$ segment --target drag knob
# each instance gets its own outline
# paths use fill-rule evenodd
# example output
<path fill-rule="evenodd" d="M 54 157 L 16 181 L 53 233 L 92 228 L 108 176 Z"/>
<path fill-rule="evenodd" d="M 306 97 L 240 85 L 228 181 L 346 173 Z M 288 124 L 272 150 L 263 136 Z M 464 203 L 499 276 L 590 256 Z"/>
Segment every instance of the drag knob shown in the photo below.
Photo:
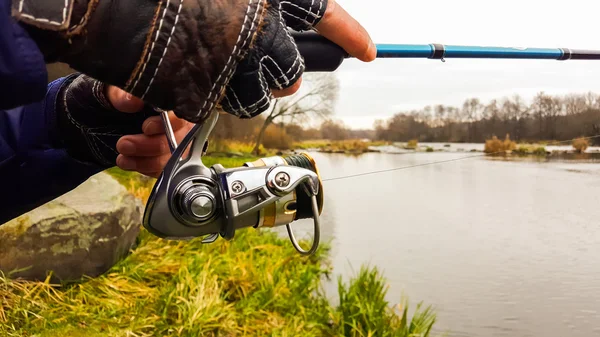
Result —
<path fill-rule="evenodd" d="M 216 207 L 216 202 L 213 194 L 207 187 L 201 186 L 195 186 L 186 190 L 182 199 L 182 208 L 187 215 L 199 221 L 207 221 L 214 215 Z"/>

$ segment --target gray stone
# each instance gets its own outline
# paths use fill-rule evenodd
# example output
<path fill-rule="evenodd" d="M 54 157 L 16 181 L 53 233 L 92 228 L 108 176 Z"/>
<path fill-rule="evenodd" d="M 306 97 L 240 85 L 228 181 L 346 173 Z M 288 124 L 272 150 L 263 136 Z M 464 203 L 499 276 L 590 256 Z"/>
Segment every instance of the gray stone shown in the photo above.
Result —
<path fill-rule="evenodd" d="M 44 280 L 52 270 L 54 281 L 70 281 L 77 280 L 85 276 L 95 277 L 104 273 L 128 253 L 135 243 L 141 225 L 143 209 L 141 202 L 132 195 L 107 173 L 101 173 L 92 177 L 74 190 L 34 210 L 0 226 L 0 270 L 13 279 L 17 277 L 32 280 Z"/>

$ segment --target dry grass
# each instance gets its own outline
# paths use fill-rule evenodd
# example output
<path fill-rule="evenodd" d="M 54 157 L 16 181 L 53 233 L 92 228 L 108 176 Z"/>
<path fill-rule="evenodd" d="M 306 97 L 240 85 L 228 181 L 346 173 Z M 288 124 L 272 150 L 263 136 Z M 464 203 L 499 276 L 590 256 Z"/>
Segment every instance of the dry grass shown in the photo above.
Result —
<path fill-rule="evenodd" d="M 507 134 L 504 141 L 499 140 L 495 135 L 490 140 L 486 140 L 484 152 L 490 154 L 509 153 L 518 148 L 516 142 L 510 140 L 510 136 Z"/>
<path fill-rule="evenodd" d="M 392 311 L 385 297 L 385 281 L 377 269 L 364 268 L 352 279 L 345 283 L 340 281 L 340 307 L 331 306 L 321 287 L 321 280 L 330 274 L 327 257 L 329 245 L 324 243 L 315 256 L 307 258 L 297 254 L 289 242 L 273 232 L 249 229 L 238 231 L 234 240 L 205 245 L 199 239 L 183 242 L 162 240 L 143 230 L 139 238 L 139 245 L 124 259 L 102 276 L 69 284 L 51 284 L 47 282 L 32 282 L 8 279 L 0 274 L 0 336 L 48 337 L 147 336 L 369 336 L 428 336 L 436 317 L 430 308 L 417 308 L 411 320 L 407 320 L 407 307 L 398 314 Z M 147 199 L 148 180 L 125 183 L 143 200 Z M 120 181 L 137 180 L 139 176 L 118 170 L 111 171 Z"/>
<path fill-rule="evenodd" d="M 407 308 L 398 317 L 385 299 L 385 281 L 377 269 L 362 269 L 355 278 L 346 283 L 340 281 L 340 307 L 331 307 L 321 288 L 319 281 L 329 273 L 329 269 L 324 267 L 327 251 L 327 245 L 317 255 L 307 259 L 296 253 L 288 242 L 271 232 L 259 232 L 253 229 L 240 231 L 234 241 L 203 245 L 197 240 L 186 242 L 173 242 L 157 239 L 144 231 L 140 246 L 128 257 L 103 276 L 72 285 L 53 285 L 46 282 L 29 282 L 10 280 L 0 276 L 0 336 L 44 336 L 48 337 L 77 336 L 269 336 L 315 336 L 334 335 L 359 336 L 376 334 L 382 336 L 427 336 L 435 320 L 435 315 L 430 308 L 416 310 L 412 322 L 406 320 Z"/>
<path fill-rule="evenodd" d="M 379 143 L 373 143 L 355 139 L 351 139 L 349 140 L 334 141 L 324 140 L 307 141 L 294 144 L 293 147 L 296 149 L 306 150 L 311 149 L 315 149 L 319 150 L 323 152 L 342 153 L 363 153 L 368 151 L 370 146 L 376 146 L 381 144 Z"/>
<path fill-rule="evenodd" d="M 293 144 L 293 140 L 291 136 L 289 136 L 285 130 L 275 125 L 270 125 L 265 131 L 265 132 L 262 144 L 266 149 L 289 150 Z"/>
<path fill-rule="evenodd" d="M 587 139 L 583 138 L 577 138 L 579 139 L 575 139 L 572 144 L 573 147 L 577 153 L 584 153 L 587 149 L 589 146 L 589 142 Z"/>
<path fill-rule="evenodd" d="M 210 156 L 211 153 L 235 153 L 248 154 L 252 153 L 254 147 L 254 143 L 248 142 L 244 142 L 232 140 L 214 140 L 209 142 L 209 146 L 207 152 Z"/>
<path fill-rule="evenodd" d="M 418 146 L 418 140 L 414 139 L 410 140 L 409 140 L 405 147 L 408 149 L 416 149 Z"/>
<path fill-rule="evenodd" d="M 530 155 L 542 157 L 547 155 L 547 151 L 545 147 L 536 145 L 532 145 L 522 144 L 523 145 L 519 145 L 517 149 L 513 150 L 513 153 L 519 155 L 524 156 L 528 156 Z"/>

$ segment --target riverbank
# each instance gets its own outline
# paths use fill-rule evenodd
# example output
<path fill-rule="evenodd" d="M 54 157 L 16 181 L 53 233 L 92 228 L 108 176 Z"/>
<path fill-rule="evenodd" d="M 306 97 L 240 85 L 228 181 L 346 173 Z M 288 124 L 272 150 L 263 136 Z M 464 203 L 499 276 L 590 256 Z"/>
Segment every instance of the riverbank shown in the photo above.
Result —
<path fill-rule="evenodd" d="M 262 156 L 289 154 L 302 151 L 308 151 L 325 153 L 348 154 L 358 154 L 374 152 L 381 152 L 378 147 L 392 144 L 387 142 L 351 139 L 338 141 L 322 140 L 317 140 L 297 142 L 275 148 L 266 148 L 262 146 L 259 149 L 259 155 Z M 220 140 L 210 145 L 208 151 L 209 156 L 223 158 L 238 158 L 252 156 L 254 144 L 228 140 Z"/>
<path fill-rule="evenodd" d="M 237 232 L 235 239 L 229 242 L 222 240 L 210 245 L 202 245 L 199 239 L 186 242 L 164 241 L 142 231 L 135 249 L 108 272 L 100 277 L 74 284 L 55 286 L 48 283 L 15 281 L 0 277 L 0 335 L 5 336 L 73 337 L 120 336 L 233 336 L 238 335 L 261 336 L 271 335 L 292 336 L 362 336 L 375 334 L 385 336 L 428 336 L 436 319 L 435 313 L 429 308 L 416 308 L 410 315 L 406 306 L 394 311 L 386 300 L 386 280 L 376 268 L 364 268 L 347 282 L 338 281 L 338 306 L 331 305 L 321 288 L 321 281 L 330 277 L 329 246 L 325 243 L 316 255 L 308 258 L 299 255 L 287 240 L 272 232 L 250 229 Z M 146 201 L 154 181 L 115 169 L 108 171 L 141 199 Z M 204 157 L 204 163 L 209 166 L 216 162 L 229 166 L 239 166 L 249 158 L 230 158 L 226 163 L 222 158 Z"/>
<path fill-rule="evenodd" d="M 308 141 L 296 143 L 292 146 L 295 151 L 302 150 L 308 150 L 325 153 L 348 154 L 358 154 L 374 152 L 381 152 L 376 148 L 390 144 L 386 142 L 377 142 L 362 140 L 349 140 L 337 141 L 319 140 L 317 141 Z"/>

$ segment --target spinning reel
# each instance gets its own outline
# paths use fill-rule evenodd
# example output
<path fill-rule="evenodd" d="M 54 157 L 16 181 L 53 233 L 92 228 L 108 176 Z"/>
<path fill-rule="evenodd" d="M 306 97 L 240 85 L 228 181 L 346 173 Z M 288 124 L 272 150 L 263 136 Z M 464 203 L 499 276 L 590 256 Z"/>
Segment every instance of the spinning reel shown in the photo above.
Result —
<path fill-rule="evenodd" d="M 296 250 L 304 255 L 311 255 L 317 250 L 320 238 L 320 226 L 319 217 L 322 211 L 323 199 L 322 183 L 314 160 L 307 154 L 294 155 L 287 157 L 270 157 L 247 163 L 243 167 L 227 169 L 218 163 L 209 169 L 202 163 L 202 156 L 207 150 L 208 138 L 218 119 L 218 111 L 213 111 L 206 122 L 193 128 L 178 146 L 166 111 L 156 109 L 162 116 L 172 154 L 171 158 L 154 186 L 146 207 L 143 222 L 144 227 L 153 234 L 166 239 L 181 240 L 204 237 L 202 243 L 213 243 L 220 237 L 229 240 L 233 239 L 236 230 L 249 227 L 257 228 L 286 226 L 291 241 Z M 313 218 L 314 226 L 314 236 L 312 245 L 308 250 L 302 249 L 295 237 L 290 223 L 298 220 Z"/>

